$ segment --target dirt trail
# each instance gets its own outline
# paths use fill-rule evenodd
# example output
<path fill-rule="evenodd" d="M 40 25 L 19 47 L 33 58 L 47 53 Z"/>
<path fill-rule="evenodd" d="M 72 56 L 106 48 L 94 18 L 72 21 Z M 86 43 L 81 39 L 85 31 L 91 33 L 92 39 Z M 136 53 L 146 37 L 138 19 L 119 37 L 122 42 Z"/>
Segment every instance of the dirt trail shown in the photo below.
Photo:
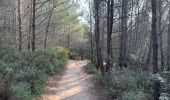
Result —
<path fill-rule="evenodd" d="M 94 94 L 93 96 L 92 89 L 91 90 L 92 83 L 90 81 L 90 75 L 86 74 L 83 70 L 83 66 L 84 66 L 89 62 L 87 61 L 76 61 L 70 60 L 68 63 L 67 67 L 64 73 L 61 77 L 61 79 L 59 79 L 56 77 L 55 77 L 49 81 L 47 87 L 46 86 L 45 91 L 40 98 L 40 100 L 97 100 L 97 98 Z"/>

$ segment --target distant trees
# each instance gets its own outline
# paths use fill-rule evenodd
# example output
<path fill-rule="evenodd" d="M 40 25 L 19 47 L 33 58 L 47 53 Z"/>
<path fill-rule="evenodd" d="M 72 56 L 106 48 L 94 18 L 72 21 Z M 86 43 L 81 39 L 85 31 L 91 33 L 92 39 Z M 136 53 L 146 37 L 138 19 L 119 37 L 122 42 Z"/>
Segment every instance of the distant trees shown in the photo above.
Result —
<path fill-rule="evenodd" d="M 78 2 L 75 1 L 61 0 L 19 0 L 15 1 L 11 0 L 3 0 L 0 2 L 2 2 L 0 6 L 1 11 L 0 12 L 0 33 L 3 33 L 3 36 L 12 44 L 21 51 L 34 51 L 39 48 L 45 48 L 54 45 L 58 45 L 62 46 L 67 47 L 68 40 L 67 36 L 70 36 L 69 43 L 70 47 L 77 48 L 81 44 L 78 44 L 85 41 L 81 41 L 84 36 L 83 37 L 84 31 L 84 30 L 83 26 L 78 19 L 79 14 L 77 10 L 78 6 Z M 77 45 L 73 45 L 74 42 Z M 69 24 L 70 27 L 68 27 L 68 22 Z M 1 18 L 3 15 L 3 19 Z M 75 37 L 80 37 L 80 40 L 79 38 Z"/>
<path fill-rule="evenodd" d="M 150 14 L 152 13 L 151 4 L 147 2 L 149 1 L 147 0 L 143 0 L 143 3 L 139 0 L 125 0 L 120 1 L 116 0 L 107 0 L 107 2 L 101 1 L 95 1 L 94 3 L 98 2 L 98 8 L 96 8 L 96 4 L 89 3 L 90 6 L 94 6 L 88 11 L 92 10 L 89 16 L 90 20 L 89 23 L 95 23 L 95 27 L 94 29 L 97 34 L 97 36 L 95 36 L 95 40 L 96 44 L 94 44 L 91 41 L 91 46 L 96 45 L 96 54 L 100 51 L 103 58 L 103 62 L 107 61 L 106 62 L 106 67 L 103 69 L 107 69 L 114 66 L 110 63 L 113 62 L 113 59 L 117 61 L 117 65 L 122 68 L 122 67 L 126 67 L 129 65 L 128 62 L 130 59 L 132 60 L 137 60 L 137 61 L 139 65 L 144 64 L 146 68 L 141 68 L 144 69 L 149 69 L 150 72 L 152 63 L 149 63 L 153 60 L 151 58 L 157 55 L 153 55 L 153 43 L 151 31 L 151 26 L 150 24 L 152 23 Z M 157 40 L 157 46 L 158 50 L 155 52 L 158 52 L 158 56 L 157 60 L 158 64 L 160 70 L 164 71 L 164 70 L 167 65 L 165 59 L 168 57 L 165 55 L 168 51 L 164 48 L 166 47 L 166 43 L 165 39 L 168 34 L 168 25 L 166 17 L 162 16 L 168 12 L 169 11 L 165 9 L 168 7 L 168 2 L 162 1 L 163 0 L 158 0 L 158 4 L 156 7 L 157 10 L 156 15 L 157 20 L 156 24 Z M 98 51 L 98 50 L 100 46 L 101 50 Z M 94 32 L 92 30 L 92 28 L 90 32 Z M 93 20 L 93 16 L 94 18 L 96 20 Z M 97 59 L 97 54 L 96 56 L 96 61 Z M 133 56 L 132 59 L 131 58 L 131 56 Z M 150 67 L 146 67 L 147 65 Z"/>
<path fill-rule="evenodd" d="M 169 11 L 168 9 L 170 1 L 156 0 L 126 0 L 109 0 L 105 1 L 95 0 L 94 4 L 89 2 L 89 5 L 93 6 L 93 9 L 89 7 L 90 8 L 89 13 L 89 17 L 90 19 L 89 24 L 90 28 L 92 23 L 95 23 L 94 32 L 90 29 L 91 35 L 90 39 L 91 53 L 92 55 L 95 51 L 94 58 L 96 57 L 97 68 L 99 66 L 103 76 L 106 72 L 110 72 L 109 69 L 113 66 L 116 70 L 119 66 L 123 71 L 123 67 L 127 67 L 144 72 L 144 73 L 156 75 L 160 72 L 163 72 L 168 69 L 169 72 L 170 68 L 170 55 L 169 51 L 170 47 L 170 25 Z M 160 96 L 160 88 L 161 84 L 158 81 L 154 81 L 154 96 L 155 100 L 157 100 Z M 95 43 L 91 41 L 95 39 Z M 95 34 L 94 38 L 91 37 Z M 91 48 L 95 45 L 95 48 Z M 94 16 L 94 21 L 93 19 Z"/>

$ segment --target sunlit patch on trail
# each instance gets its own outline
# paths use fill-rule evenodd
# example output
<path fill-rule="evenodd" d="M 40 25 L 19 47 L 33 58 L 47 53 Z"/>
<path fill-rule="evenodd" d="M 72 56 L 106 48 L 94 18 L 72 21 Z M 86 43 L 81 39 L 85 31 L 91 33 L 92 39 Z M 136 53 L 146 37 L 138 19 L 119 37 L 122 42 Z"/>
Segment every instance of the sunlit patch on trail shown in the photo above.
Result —
<path fill-rule="evenodd" d="M 90 75 L 86 74 L 83 70 L 83 66 L 84 66 L 89 62 L 87 61 L 74 61 L 70 60 L 68 64 L 67 68 L 63 75 L 59 81 L 54 79 L 50 82 L 50 83 L 46 88 L 44 94 L 42 95 L 40 100 L 96 100 L 88 90 L 92 85 L 91 84 L 89 81 Z"/>

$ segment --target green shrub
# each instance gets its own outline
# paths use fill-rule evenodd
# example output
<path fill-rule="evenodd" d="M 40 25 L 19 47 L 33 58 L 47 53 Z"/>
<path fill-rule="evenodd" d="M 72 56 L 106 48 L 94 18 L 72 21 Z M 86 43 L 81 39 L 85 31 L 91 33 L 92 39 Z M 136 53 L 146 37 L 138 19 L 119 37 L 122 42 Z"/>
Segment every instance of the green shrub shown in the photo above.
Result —
<path fill-rule="evenodd" d="M 141 78 L 139 74 L 138 76 L 138 73 L 134 72 L 135 71 L 126 70 L 123 72 L 124 73 L 119 75 L 119 79 L 116 81 L 118 81 L 117 85 L 121 85 L 119 86 L 123 89 L 121 90 L 130 90 L 138 88 L 139 83 L 138 85 L 138 83 Z"/>
<path fill-rule="evenodd" d="M 15 72 L 16 64 L 14 64 L 10 62 L 6 63 L 8 62 L 0 61 L 0 96 L 2 96 L 2 98 L 8 97 L 10 90 L 9 92 L 9 88 L 11 84 L 13 81 L 13 77 Z"/>
<path fill-rule="evenodd" d="M 48 78 L 50 76 L 63 70 L 65 65 L 66 65 L 68 57 L 68 50 L 65 49 L 61 47 L 57 47 L 43 50 L 37 50 L 34 52 L 23 52 L 19 53 L 16 49 L 8 45 L 6 45 L 0 42 L 0 98 L 2 98 L 6 99 L 9 97 L 14 98 L 11 100 L 30 100 L 32 99 L 32 95 L 39 94 L 42 92 L 44 85 Z"/>
<path fill-rule="evenodd" d="M 102 94 L 100 95 L 105 95 L 102 97 L 106 97 L 107 98 L 102 98 L 107 100 L 114 99 L 120 99 L 120 98 L 124 100 L 150 100 L 151 96 L 151 92 L 146 90 L 150 90 L 150 81 L 146 81 L 149 79 L 145 78 L 147 76 L 144 76 L 138 72 L 132 71 L 134 70 L 126 69 L 122 71 L 117 71 L 112 68 L 110 72 L 105 74 L 105 76 L 103 76 L 99 73 L 94 74 L 97 86 L 97 90 Z"/>
<path fill-rule="evenodd" d="M 3 62 L 5 61 L 0 61 L 0 75 L 4 76 L 5 77 L 9 77 L 13 75 L 14 73 L 14 71 L 17 65 L 13 63 L 7 62 L 9 63 Z"/>
<path fill-rule="evenodd" d="M 73 51 L 69 53 L 69 58 L 73 60 L 81 60 L 81 55 L 78 53 Z"/>
<path fill-rule="evenodd" d="M 43 77 L 35 81 L 34 84 L 32 84 L 32 90 L 31 90 L 33 94 L 35 94 L 38 95 L 41 94 L 44 88 L 46 80 L 47 81 L 47 78 L 45 76 L 42 76 Z M 44 78 L 43 78 L 44 77 Z"/>
<path fill-rule="evenodd" d="M 57 54 L 54 55 L 57 55 L 59 59 L 66 59 L 64 60 L 68 59 L 68 55 L 69 51 L 66 49 L 62 47 L 53 47 L 55 48 L 51 48 L 55 51 L 53 52 Z"/>
<path fill-rule="evenodd" d="M 26 61 L 26 65 L 29 66 L 35 66 L 39 69 L 37 70 L 40 70 L 44 72 L 49 75 L 53 75 L 56 72 L 58 72 L 63 69 L 63 66 L 65 66 L 67 62 L 68 56 L 68 50 L 65 49 L 61 47 L 54 47 L 56 48 L 52 48 L 44 50 L 37 50 L 34 52 L 29 54 L 27 53 L 25 57 Z"/>
<path fill-rule="evenodd" d="M 21 56 L 19 52 L 14 48 L 13 47 L 6 44 L 4 44 L 0 43 L 0 59 L 5 61 L 8 62 L 15 62 L 20 59 Z"/>
<path fill-rule="evenodd" d="M 89 63 L 85 66 L 84 67 L 85 71 L 89 74 L 93 74 L 96 73 L 97 70 L 95 65 L 93 63 Z"/>
<path fill-rule="evenodd" d="M 32 100 L 32 96 L 30 88 L 32 86 L 28 83 L 25 83 L 21 82 L 16 84 L 11 86 L 11 90 L 13 94 L 12 98 L 15 100 Z"/>
<path fill-rule="evenodd" d="M 44 73 L 40 70 L 37 69 L 39 68 L 27 66 L 19 70 L 16 76 L 17 76 L 17 80 L 22 81 L 26 81 L 32 83 L 32 82 L 35 83 L 33 82 L 39 79 L 44 77 L 43 76 L 46 74 Z"/>
<path fill-rule="evenodd" d="M 150 100 L 148 96 L 149 95 L 140 90 L 139 91 L 135 91 L 131 90 L 133 91 L 128 91 L 123 93 L 123 100 Z"/>

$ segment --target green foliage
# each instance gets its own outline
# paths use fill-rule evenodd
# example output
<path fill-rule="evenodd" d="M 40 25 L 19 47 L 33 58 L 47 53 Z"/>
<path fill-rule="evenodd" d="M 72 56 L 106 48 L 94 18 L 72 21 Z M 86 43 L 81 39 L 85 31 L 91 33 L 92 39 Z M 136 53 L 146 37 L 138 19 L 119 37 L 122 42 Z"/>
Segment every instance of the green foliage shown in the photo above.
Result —
<path fill-rule="evenodd" d="M 102 94 L 100 95 L 105 95 L 103 96 L 107 98 L 102 98 L 107 100 L 114 99 L 133 100 L 149 100 L 151 99 L 151 95 L 150 90 L 151 92 L 151 87 L 150 87 L 152 82 L 148 80 L 145 76 L 138 72 L 132 71 L 134 70 L 126 69 L 122 71 L 117 71 L 112 68 L 110 72 L 105 74 L 105 76 L 102 76 L 99 72 L 94 75 L 96 82 L 98 88 L 96 89 Z"/>
<path fill-rule="evenodd" d="M 57 47 L 43 50 L 37 50 L 34 52 L 28 52 L 20 53 L 15 49 L 7 45 L 1 44 L 0 53 L 0 79 L 0 98 L 4 98 L 9 97 L 14 98 L 17 100 L 30 100 L 32 99 L 32 95 L 39 94 L 42 92 L 45 83 L 49 76 L 50 76 L 63 70 L 65 65 L 66 65 L 68 57 L 68 50 L 65 49 L 61 47 Z"/>
<path fill-rule="evenodd" d="M 162 82 L 162 87 L 161 85 L 162 91 L 161 89 L 162 93 L 160 99 L 161 100 L 169 100 L 170 98 L 170 71 L 165 71 L 161 73 L 160 72 L 160 76 L 162 79 L 161 84 Z"/>
<path fill-rule="evenodd" d="M 114 75 L 115 79 L 116 79 L 118 80 L 114 83 L 117 85 L 121 85 L 119 87 L 123 88 L 122 89 L 122 90 L 127 89 L 129 90 L 138 88 L 139 83 L 138 85 L 138 83 L 141 78 L 139 74 L 133 71 L 127 70 L 124 71 L 126 72 L 121 73 L 117 76 L 119 77 L 118 79 L 116 75 L 115 77 Z"/>
<path fill-rule="evenodd" d="M 30 87 L 32 86 L 28 83 L 24 83 L 20 82 L 16 84 L 11 86 L 11 90 L 14 96 L 13 95 L 13 100 L 15 97 L 15 100 L 32 100 L 32 96 Z"/>
<path fill-rule="evenodd" d="M 77 52 L 72 51 L 72 52 L 69 53 L 69 58 L 73 60 L 81 60 L 81 54 Z"/>
<path fill-rule="evenodd" d="M 7 62 L 14 62 L 20 59 L 21 56 L 18 51 L 14 48 L 6 44 L 4 44 L 0 43 L 0 59 Z"/>
<path fill-rule="evenodd" d="M 13 72 L 14 74 L 14 69 L 15 69 L 17 65 L 14 63 L 7 62 L 9 63 L 7 63 L 3 61 L 0 61 L 0 75 L 2 75 L 4 77 L 8 77 L 12 76 Z"/>
<path fill-rule="evenodd" d="M 80 47 L 81 48 L 74 49 L 72 48 L 69 53 L 69 58 L 74 60 L 78 60 L 89 59 L 90 57 L 88 52 L 90 52 L 85 49 L 83 49 Z"/>
<path fill-rule="evenodd" d="M 147 94 L 140 90 L 138 91 L 132 91 L 134 90 L 126 92 L 123 94 L 123 100 L 148 100 L 148 94 Z"/>
<path fill-rule="evenodd" d="M 45 84 L 45 83 L 47 79 L 45 76 L 43 76 L 39 79 L 38 79 L 33 83 L 32 84 L 32 93 L 35 94 L 41 94 L 42 90 L 43 91 Z"/>
<path fill-rule="evenodd" d="M 85 71 L 89 74 L 93 74 L 98 72 L 97 71 L 96 67 L 93 63 L 89 63 L 85 66 L 84 67 Z"/>

